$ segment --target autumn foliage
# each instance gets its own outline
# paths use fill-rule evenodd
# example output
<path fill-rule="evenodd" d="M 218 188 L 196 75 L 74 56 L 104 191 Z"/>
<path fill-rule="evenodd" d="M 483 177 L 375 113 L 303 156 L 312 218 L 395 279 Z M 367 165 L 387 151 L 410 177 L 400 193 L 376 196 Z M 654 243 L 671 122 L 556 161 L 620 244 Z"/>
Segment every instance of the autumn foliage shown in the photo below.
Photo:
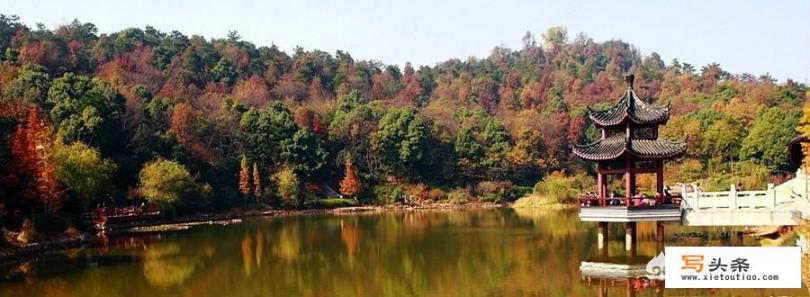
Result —
<path fill-rule="evenodd" d="M 346 196 L 351 197 L 355 197 L 359 194 L 362 189 L 362 185 L 356 169 L 351 160 L 351 158 L 347 158 L 345 162 L 345 169 L 343 178 L 340 182 L 340 193 Z"/>
<path fill-rule="evenodd" d="M 9 187 L 16 187 L 19 198 L 16 202 L 24 209 L 32 210 L 39 209 L 47 213 L 55 213 L 61 208 L 64 201 L 64 190 L 56 176 L 51 147 L 53 140 L 52 128 L 42 119 L 39 108 L 35 107 L 28 110 L 26 117 L 21 121 L 16 130 L 11 134 L 9 142 L 10 152 L 10 159 L 4 171 L 4 184 Z"/>
<path fill-rule="evenodd" d="M 788 175 L 795 169 L 786 156 L 785 143 L 796 135 L 809 87 L 790 79 L 780 82 L 769 75 L 731 74 L 715 63 L 699 67 L 676 59 L 666 62 L 655 52 L 641 53 L 636 46 L 620 40 L 595 40 L 582 33 L 571 39 L 565 27 L 554 27 L 541 34 L 526 33 L 518 50 L 497 46 L 487 56 L 444 60 L 431 65 L 388 65 L 378 61 L 357 59 L 344 51 L 331 52 L 300 48 L 286 52 L 273 45 L 256 45 L 233 34 L 226 38 L 207 38 L 145 27 L 100 34 L 94 24 L 76 21 L 51 29 L 27 27 L 14 16 L 0 15 L 0 214 L 7 220 L 13 213 L 56 212 L 73 197 L 102 197 L 112 204 L 127 204 L 131 198 L 207 203 L 192 196 L 213 191 L 211 207 L 230 210 L 246 200 L 231 197 L 266 197 L 280 206 L 301 207 L 336 188 L 346 196 L 356 196 L 365 189 L 381 203 L 404 200 L 402 186 L 422 184 L 445 189 L 471 196 L 491 183 L 525 189 L 555 172 L 571 175 L 593 173 L 592 165 L 571 156 L 571 145 L 593 142 L 601 137 L 588 116 L 588 108 L 601 109 L 616 101 L 625 90 L 624 74 L 635 74 L 638 96 L 653 105 L 672 104 L 671 118 L 659 131 L 661 138 L 687 141 L 688 150 L 683 160 L 667 164 L 667 183 L 700 181 L 708 190 L 746 181 L 741 172 L 759 172 L 751 187 L 764 186 L 769 175 Z M 74 146 L 91 160 L 103 160 L 111 166 L 88 166 L 105 172 L 85 175 L 104 177 L 104 192 L 67 178 L 60 182 L 55 173 L 52 147 L 56 137 L 69 146 L 80 141 L 88 147 Z M 162 185 L 179 185 L 161 178 L 166 171 L 183 178 L 182 191 L 163 192 Z M 146 176 L 139 174 L 146 165 L 153 166 Z"/>
<path fill-rule="evenodd" d="M 251 190 L 250 173 L 247 160 L 243 155 L 241 163 L 239 174 L 239 181 L 238 188 L 239 192 L 243 195 L 247 195 L 251 194 Z"/>

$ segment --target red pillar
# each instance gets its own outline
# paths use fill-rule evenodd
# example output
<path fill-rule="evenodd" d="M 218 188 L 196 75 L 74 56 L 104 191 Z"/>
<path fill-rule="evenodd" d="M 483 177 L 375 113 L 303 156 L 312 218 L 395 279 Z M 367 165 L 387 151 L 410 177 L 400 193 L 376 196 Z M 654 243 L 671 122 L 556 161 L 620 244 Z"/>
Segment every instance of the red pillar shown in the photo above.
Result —
<path fill-rule="evenodd" d="M 633 177 L 631 173 L 631 168 L 632 160 L 628 159 L 626 164 L 626 168 L 624 176 L 625 180 L 625 195 L 628 207 L 629 205 L 630 207 L 631 203 L 631 202 L 629 198 L 633 196 L 634 192 Z"/>
<path fill-rule="evenodd" d="M 664 185 L 663 164 L 663 161 L 658 159 L 657 163 L 656 184 L 656 189 L 657 193 L 663 195 L 664 193 L 663 189 Z"/>
<path fill-rule="evenodd" d="M 632 196 L 631 192 L 632 188 L 630 181 L 630 175 L 629 171 L 626 171 L 624 175 L 625 181 L 625 197 L 628 198 L 632 197 Z M 628 206 L 630 205 L 629 203 L 629 199 L 626 199 L 627 203 L 628 201 Z"/>
<path fill-rule="evenodd" d="M 607 182 L 607 177 L 609 177 L 605 174 L 603 174 L 603 182 L 601 186 L 601 190 L 603 194 L 603 198 L 604 197 L 610 196 L 609 195 L 607 192 L 607 186 L 606 188 Z"/>
<path fill-rule="evenodd" d="M 604 175 L 600 172 L 598 172 L 597 175 L 597 186 L 596 184 L 597 190 L 597 196 L 601 205 L 604 205 L 604 200 L 605 196 L 603 190 L 604 179 Z"/>
<path fill-rule="evenodd" d="M 634 195 L 636 192 L 637 187 L 636 184 L 636 175 L 631 169 L 630 176 L 630 180 L 632 191 L 631 190 L 631 195 Z"/>

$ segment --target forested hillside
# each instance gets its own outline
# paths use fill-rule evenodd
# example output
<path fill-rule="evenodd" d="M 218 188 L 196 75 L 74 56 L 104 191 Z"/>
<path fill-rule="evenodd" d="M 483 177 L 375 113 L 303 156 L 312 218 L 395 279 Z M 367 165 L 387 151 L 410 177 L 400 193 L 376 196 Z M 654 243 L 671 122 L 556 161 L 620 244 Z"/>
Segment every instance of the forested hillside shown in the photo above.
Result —
<path fill-rule="evenodd" d="M 701 181 L 709 187 L 724 187 L 732 182 L 760 188 L 772 175 L 790 171 L 785 144 L 794 137 L 808 89 L 804 84 L 789 80 L 779 83 L 768 75 L 730 74 L 717 64 L 693 65 L 677 60 L 665 62 L 654 52 L 644 53 L 622 40 L 596 41 L 583 34 L 569 36 L 564 27 L 554 27 L 538 35 L 526 33 L 519 49 L 495 47 L 487 57 L 441 61 L 432 66 L 403 67 L 353 58 L 348 52 L 297 48 L 287 53 L 274 46 L 258 46 L 231 32 L 227 37 L 210 39 L 146 27 L 100 35 L 93 24 L 76 21 L 53 29 L 26 27 L 14 16 L 0 16 L 0 134 L 0 210 L 7 222 L 17 222 L 28 213 L 75 213 L 99 203 L 125 203 L 131 199 L 144 199 L 169 205 L 186 212 L 219 210 L 254 203 L 305 208 L 311 200 L 328 196 L 327 187 L 372 203 L 387 203 L 401 198 L 466 200 L 475 197 L 506 201 L 520 194 L 520 186 L 531 186 L 549 175 L 576 187 L 587 187 L 590 165 L 575 158 L 570 151 L 571 144 L 593 141 L 597 132 L 587 118 L 587 106 L 602 107 L 614 102 L 625 89 L 624 74 L 635 74 L 637 93 L 653 104 L 672 103 L 674 113 L 662 132 L 663 137 L 688 141 L 688 155 L 667 168 L 667 182 Z"/>

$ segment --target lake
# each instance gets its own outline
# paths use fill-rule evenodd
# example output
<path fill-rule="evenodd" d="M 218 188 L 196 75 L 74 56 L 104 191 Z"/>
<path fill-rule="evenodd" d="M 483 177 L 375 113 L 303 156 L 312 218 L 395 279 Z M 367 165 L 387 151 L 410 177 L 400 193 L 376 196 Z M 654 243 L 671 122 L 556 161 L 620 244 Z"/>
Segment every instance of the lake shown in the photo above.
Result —
<path fill-rule="evenodd" d="M 631 262 L 645 262 L 657 255 L 662 245 L 654 241 L 655 224 L 639 224 L 637 253 L 633 258 L 625 252 L 623 226 L 611 223 L 606 257 L 598 251 L 595 224 L 579 222 L 576 211 L 552 211 L 517 209 L 426 211 L 344 215 L 321 215 L 250 218 L 241 223 L 224 226 L 204 226 L 185 231 L 109 238 L 107 245 L 45 256 L 37 261 L 3 267 L 0 296 L 14 297 L 63 296 L 191 296 L 195 297 L 252 296 L 650 296 L 722 296 L 807 295 L 808 289 L 683 290 L 661 289 L 660 284 L 641 280 L 607 279 L 585 274 L 579 270 L 582 261 Z M 667 225 L 667 245 L 756 245 L 750 237 L 742 241 L 720 229 L 698 229 Z"/>

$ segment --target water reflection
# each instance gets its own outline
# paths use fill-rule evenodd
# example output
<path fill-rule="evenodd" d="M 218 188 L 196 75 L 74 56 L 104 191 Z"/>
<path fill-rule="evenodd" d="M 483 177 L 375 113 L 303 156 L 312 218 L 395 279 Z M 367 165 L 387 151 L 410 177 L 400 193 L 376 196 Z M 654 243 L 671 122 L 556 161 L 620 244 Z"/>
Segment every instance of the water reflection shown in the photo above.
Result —
<path fill-rule="evenodd" d="M 173 241 L 168 243 L 159 243 L 151 245 L 147 248 L 143 262 L 143 274 L 147 282 L 158 287 L 165 287 L 175 285 L 180 285 L 191 276 L 195 269 L 196 260 L 186 255 L 181 254 L 181 246 Z"/>
<path fill-rule="evenodd" d="M 606 257 L 598 250 L 594 226 L 580 223 L 575 212 L 531 210 L 487 210 L 386 213 L 370 215 L 320 216 L 251 219 L 236 225 L 203 227 L 183 232 L 111 239 L 108 247 L 50 256 L 21 268 L 6 268 L 6 280 L 0 283 L 2 296 L 289 296 L 600 296 L 626 296 L 629 287 L 636 296 L 685 295 L 707 295 L 710 291 L 662 291 L 658 283 L 629 278 L 604 278 L 581 272 L 582 261 L 647 262 L 661 247 L 654 242 L 655 225 L 638 225 L 638 244 L 635 257 L 628 257 L 624 248 L 622 226 L 611 227 Z M 775 295 L 795 295 L 800 293 L 782 290 Z M 745 294 L 750 291 L 729 291 L 733 295 Z M 767 291 L 752 291 L 757 297 Z"/>

